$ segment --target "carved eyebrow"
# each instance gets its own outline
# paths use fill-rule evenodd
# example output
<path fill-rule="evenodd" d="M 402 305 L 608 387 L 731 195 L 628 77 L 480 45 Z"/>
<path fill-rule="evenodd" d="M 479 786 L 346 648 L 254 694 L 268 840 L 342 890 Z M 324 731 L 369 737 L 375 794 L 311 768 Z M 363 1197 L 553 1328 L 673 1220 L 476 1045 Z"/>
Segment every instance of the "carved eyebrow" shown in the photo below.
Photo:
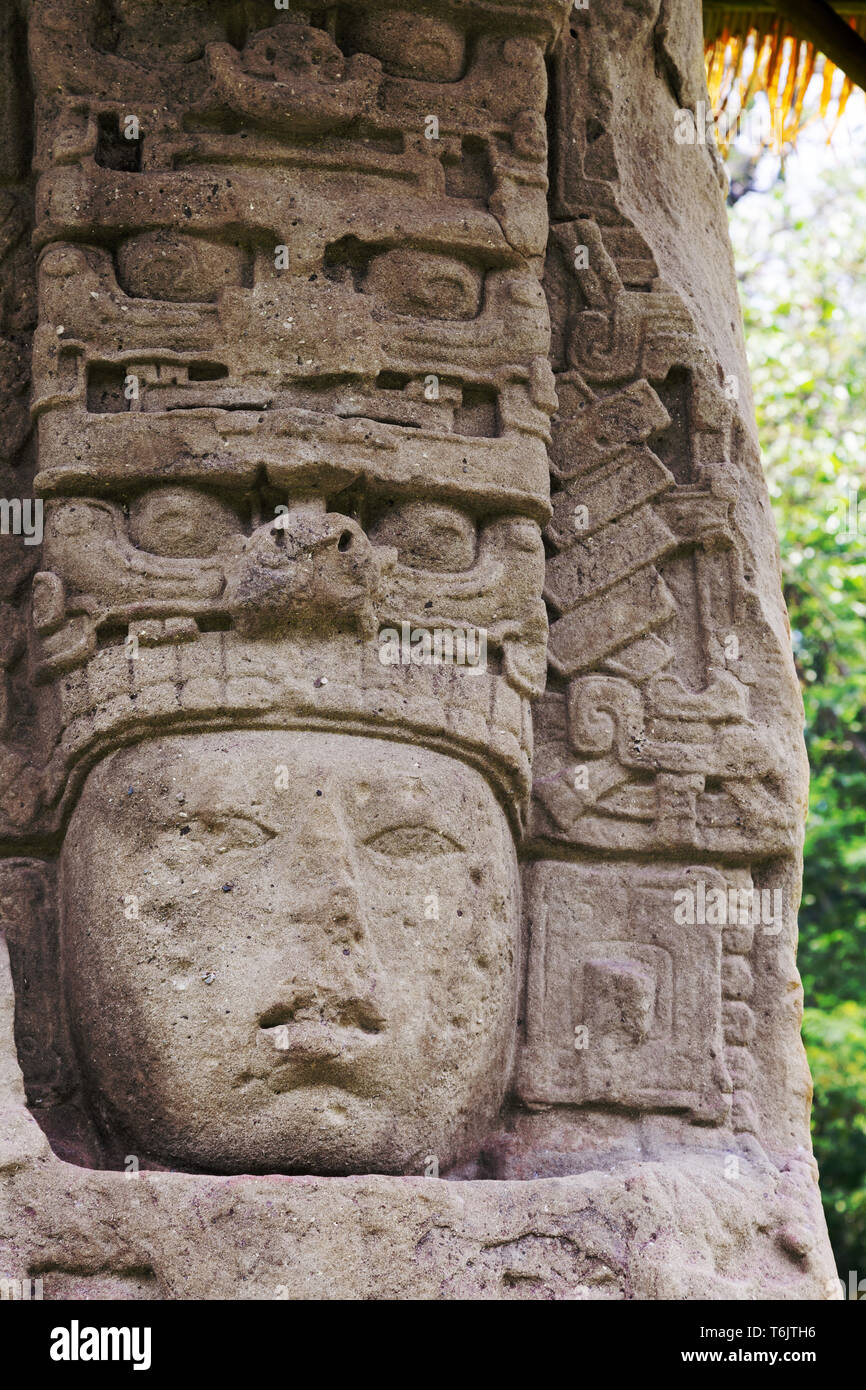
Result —
<path fill-rule="evenodd" d="M 376 834 L 402 827 L 421 826 L 452 840 L 459 851 L 466 847 L 461 839 L 471 835 L 473 816 L 462 802 L 452 805 L 446 801 L 446 785 L 443 779 L 431 783 L 419 774 L 402 774 L 369 782 L 370 796 L 362 805 L 354 805 L 348 797 L 348 809 L 352 826 L 359 840 L 367 845 Z"/>
<path fill-rule="evenodd" d="M 427 799 L 438 801 L 446 784 L 440 773 L 434 782 L 428 772 L 423 773 L 419 771 L 368 777 L 367 781 L 369 786 L 371 803 L 384 797 L 392 809 L 396 797 L 408 808 L 418 805 L 420 789 L 425 795 Z"/>

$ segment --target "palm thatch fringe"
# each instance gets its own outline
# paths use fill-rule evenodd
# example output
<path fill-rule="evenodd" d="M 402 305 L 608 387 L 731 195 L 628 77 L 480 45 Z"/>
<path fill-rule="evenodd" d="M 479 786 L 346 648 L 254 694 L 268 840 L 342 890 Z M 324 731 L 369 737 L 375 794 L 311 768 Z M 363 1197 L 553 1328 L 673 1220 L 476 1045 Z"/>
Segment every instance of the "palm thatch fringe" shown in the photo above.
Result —
<path fill-rule="evenodd" d="M 760 130 L 761 143 L 779 153 L 793 146 L 801 129 L 812 120 L 829 117 L 829 140 L 842 116 L 853 86 L 852 80 L 818 50 L 814 44 L 798 36 L 788 19 L 771 11 L 704 7 L 705 59 L 709 92 L 718 143 L 725 150 L 736 133 L 737 123 L 759 93 L 766 94 L 769 109 L 767 121 Z M 817 72 L 822 82 L 818 113 L 804 113 L 805 94 Z M 866 9 L 843 17 L 855 32 L 866 39 Z"/>

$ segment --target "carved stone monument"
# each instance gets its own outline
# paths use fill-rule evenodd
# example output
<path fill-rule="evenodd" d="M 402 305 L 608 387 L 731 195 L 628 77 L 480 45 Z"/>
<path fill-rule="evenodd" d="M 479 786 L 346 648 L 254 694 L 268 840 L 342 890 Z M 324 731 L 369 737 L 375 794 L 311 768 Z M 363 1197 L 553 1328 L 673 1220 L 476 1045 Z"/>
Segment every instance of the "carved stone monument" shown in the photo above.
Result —
<path fill-rule="evenodd" d="M 394 0 L 277 5 L 271 0 L 29 0 L 0 20 L 5 113 L 0 194 L 0 408 L 6 517 L 32 518 L 30 534 L 4 534 L 0 815 L 3 960 L 0 975 L 0 1276 L 42 1280 L 48 1298 L 828 1298 L 836 1288 L 808 1139 L 809 1078 L 799 1038 L 796 920 L 806 780 L 799 699 L 751 408 L 715 148 L 674 138 L 705 92 L 697 0 Z"/>

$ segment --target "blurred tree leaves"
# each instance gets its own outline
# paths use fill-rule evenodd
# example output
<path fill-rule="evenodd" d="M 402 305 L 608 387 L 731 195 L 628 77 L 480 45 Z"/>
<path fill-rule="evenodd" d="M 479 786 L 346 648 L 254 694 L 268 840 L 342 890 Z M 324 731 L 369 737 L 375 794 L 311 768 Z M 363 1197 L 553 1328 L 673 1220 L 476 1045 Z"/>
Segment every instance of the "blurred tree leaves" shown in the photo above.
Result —
<path fill-rule="evenodd" d="M 866 1276 L 866 166 L 814 160 L 806 178 L 782 177 L 768 193 L 738 199 L 730 214 L 760 437 L 781 544 L 783 581 L 806 712 L 806 738 L 812 773 L 799 961 L 808 1005 L 803 1028 L 815 1085 L 813 1131 L 831 1237 L 842 1276 L 852 1269 Z"/>
<path fill-rule="evenodd" d="M 807 1008 L 804 1015 L 804 1034 L 815 1088 L 813 1126 L 816 1154 L 820 1166 L 823 1201 L 840 1275 L 847 1284 L 850 1269 L 864 1278 L 863 1253 L 866 1248 L 866 1036 L 866 1009 L 852 1000 L 829 1009 Z"/>

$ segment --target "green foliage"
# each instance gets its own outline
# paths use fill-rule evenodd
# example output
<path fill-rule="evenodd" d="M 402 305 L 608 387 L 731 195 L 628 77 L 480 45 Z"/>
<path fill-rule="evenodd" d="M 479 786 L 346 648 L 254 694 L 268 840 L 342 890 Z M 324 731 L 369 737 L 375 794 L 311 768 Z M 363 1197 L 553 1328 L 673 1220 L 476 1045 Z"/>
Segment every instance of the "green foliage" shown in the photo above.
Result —
<path fill-rule="evenodd" d="M 731 210 L 731 227 L 740 282 L 761 444 L 780 537 L 784 589 L 792 625 L 795 658 L 803 691 L 812 782 L 800 931 L 800 965 L 808 1004 L 804 1033 L 815 1084 L 813 1130 L 831 1236 L 841 1274 L 852 1268 L 866 1274 L 866 460 L 866 275 L 866 168 L 814 160 L 802 179 L 790 176 L 764 195 L 743 197 Z M 859 488 L 859 512 L 851 532 L 852 501 Z"/>
<path fill-rule="evenodd" d="M 848 1271 L 855 1270 L 864 1278 L 863 1253 L 866 1249 L 866 1040 L 866 1007 L 849 1000 L 830 1010 L 810 1008 L 805 1011 L 803 1028 L 815 1089 L 813 1120 L 814 1139 L 821 1172 L 822 1192 L 829 1230 L 841 1277 L 847 1282 Z"/>

